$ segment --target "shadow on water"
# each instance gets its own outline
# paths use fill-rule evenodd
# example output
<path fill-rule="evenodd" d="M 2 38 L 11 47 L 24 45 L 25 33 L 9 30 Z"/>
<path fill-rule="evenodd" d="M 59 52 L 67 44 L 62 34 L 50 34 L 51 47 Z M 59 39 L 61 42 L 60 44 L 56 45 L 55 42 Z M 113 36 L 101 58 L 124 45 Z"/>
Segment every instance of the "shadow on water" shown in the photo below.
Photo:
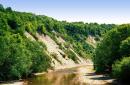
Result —
<path fill-rule="evenodd" d="M 94 77 L 96 78 L 92 78 L 90 79 L 97 80 L 110 80 L 112 78 L 108 77 Z"/>
<path fill-rule="evenodd" d="M 95 74 L 97 73 L 88 73 L 84 76 L 98 76 L 90 79 L 95 80 L 110 80 L 111 78 L 109 76 L 105 75 L 100 75 L 102 76 Z"/>

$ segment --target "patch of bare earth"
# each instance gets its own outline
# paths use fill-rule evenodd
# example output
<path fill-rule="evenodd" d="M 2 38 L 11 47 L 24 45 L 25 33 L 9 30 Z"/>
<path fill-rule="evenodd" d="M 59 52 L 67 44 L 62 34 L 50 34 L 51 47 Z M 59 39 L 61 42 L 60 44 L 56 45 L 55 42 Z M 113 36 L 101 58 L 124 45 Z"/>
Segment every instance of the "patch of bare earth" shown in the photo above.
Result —
<path fill-rule="evenodd" d="M 95 37 L 89 35 L 86 40 L 86 42 L 94 47 L 96 47 L 96 44 Z"/>
<path fill-rule="evenodd" d="M 70 65 L 70 66 L 75 64 L 74 61 L 66 57 L 64 57 L 65 53 L 60 49 L 59 50 L 59 45 L 57 45 L 57 44 L 52 38 L 47 35 L 45 35 L 41 34 L 43 35 L 37 34 L 37 39 L 38 37 L 39 41 L 43 41 L 41 42 L 45 43 L 46 47 L 47 45 L 47 51 L 49 52 L 50 56 L 51 54 L 55 54 L 56 55 L 55 59 L 53 56 L 52 59 L 52 66 L 55 68 L 62 68 L 61 65 L 63 66 L 64 65 Z M 56 61 L 58 60 L 61 62 Z"/>
<path fill-rule="evenodd" d="M 80 81 L 87 84 L 88 85 L 112 85 L 112 84 L 115 79 L 113 79 L 106 75 L 102 74 L 96 74 L 94 70 L 93 69 L 93 65 L 89 64 L 91 65 L 87 65 L 85 68 L 81 68 L 79 69 L 80 73 L 79 71 L 80 75 L 79 80 Z"/>
<path fill-rule="evenodd" d="M 0 85 L 25 85 L 27 84 L 23 81 L 20 81 L 16 82 L 12 81 L 14 82 L 10 82 L 1 84 Z"/>

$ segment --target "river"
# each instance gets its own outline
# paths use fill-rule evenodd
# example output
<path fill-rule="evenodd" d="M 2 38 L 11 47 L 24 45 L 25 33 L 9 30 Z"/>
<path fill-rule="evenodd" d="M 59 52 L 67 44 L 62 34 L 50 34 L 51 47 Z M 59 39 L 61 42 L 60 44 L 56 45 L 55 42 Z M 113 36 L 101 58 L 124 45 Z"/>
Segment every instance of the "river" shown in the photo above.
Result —
<path fill-rule="evenodd" d="M 36 76 L 32 77 L 34 78 L 30 78 L 26 81 L 26 85 L 112 85 L 110 84 L 112 80 L 112 79 L 105 77 L 102 75 L 96 75 L 92 69 L 93 69 L 93 67 L 88 65 L 84 66 L 79 66 L 71 68 L 63 69 L 58 70 L 43 74 L 44 75 Z"/>

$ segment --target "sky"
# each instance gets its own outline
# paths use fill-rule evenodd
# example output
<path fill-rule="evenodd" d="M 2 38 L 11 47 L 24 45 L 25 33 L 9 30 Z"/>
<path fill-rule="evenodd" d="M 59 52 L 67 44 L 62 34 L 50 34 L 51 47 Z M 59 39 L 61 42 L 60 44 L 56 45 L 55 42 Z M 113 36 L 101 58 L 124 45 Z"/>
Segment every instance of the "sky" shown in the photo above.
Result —
<path fill-rule="evenodd" d="M 45 15 L 56 19 L 61 21 L 64 20 L 68 21 L 69 22 L 76 22 L 81 21 L 89 23 L 91 22 L 104 23 L 110 24 L 108 23 L 119 24 L 130 23 L 130 0 L 0 0 L 0 4 L 1 4 L 5 7 L 11 7 L 13 10 L 25 12 L 30 12 L 34 13 L 38 15 Z"/>

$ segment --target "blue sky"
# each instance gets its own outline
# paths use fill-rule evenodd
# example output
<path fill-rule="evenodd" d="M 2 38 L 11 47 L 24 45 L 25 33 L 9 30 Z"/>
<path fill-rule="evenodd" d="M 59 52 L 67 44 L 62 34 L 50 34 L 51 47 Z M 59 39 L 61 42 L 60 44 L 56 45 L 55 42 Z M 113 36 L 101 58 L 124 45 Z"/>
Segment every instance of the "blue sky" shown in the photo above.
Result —
<path fill-rule="evenodd" d="M 106 23 L 112 23 L 119 24 L 126 23 L 130 23 L 130 0 L 0 0 L 0 3 L 4 5 L 6 7 L 10 6 L 13 9 L 19 11 L 31 12 L 36 14 L 45 15 L 52 17 L 59 20 L 65 20 L 71 22 L 78 21 L 89 22 Z"/>

